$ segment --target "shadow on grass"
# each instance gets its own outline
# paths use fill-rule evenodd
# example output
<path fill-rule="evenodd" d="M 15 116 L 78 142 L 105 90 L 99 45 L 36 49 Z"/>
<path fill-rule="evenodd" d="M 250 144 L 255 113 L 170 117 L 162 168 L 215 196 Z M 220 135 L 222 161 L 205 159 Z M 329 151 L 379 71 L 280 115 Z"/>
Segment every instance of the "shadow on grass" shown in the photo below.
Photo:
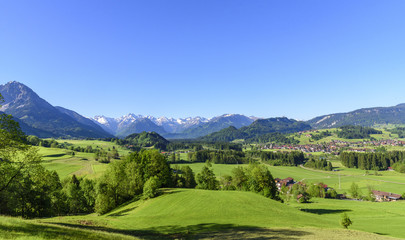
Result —
<path fill-rule="evenodd" d="M 57 154 L 45 155 L 42 157 L 50 157 L 55 158 L 62 157 L 68 154 L 63 153 L 61 154 Z"/>
<path fill-rule="evenodd" d="M 136 206 L 131 208 L 126 209 L 110 214 L 108 214 L 108 216 L 117 217 L 128 215 L 128 211 L 129 212 L 137 208 Z"/>
<path fill-rule="evenodd" d="M 122 234 L 132 236 L 143 239 L 297 239 L 303 236 L 311 235 L 312 233 L 300 230 L 286 229 L 275 229 L 277 230 L 249 226 L 245 226 L 230 224 L 221 224 L 211 223 L 183 226 L 172 225 L 149 228 L 141 230 L 124 230 L 111 228 L 100 226 L 89 226 L 77 224 L 63 223 L 52 223 L 59 225 L 69 227 L 108 232 Z"/>
<path fill-rule="evenodd" d="M 5 225 L 0 222 L 0 239 L 7 239 L 26 238 L 41 239 L 88 239 L 101 240 L 118 239 L 122 239 L 118 236 L 113 236 L 107 233 L 97 233 L 90 231 L 85 231 L 81 229 L 75 229 L 57 226 L 53 226 L 46 224 L 35 224 L 23 222 L 18 223 Z"/>
<path fill-rule="evenodd" d="M 300 209 L 301 211 L 311 213 L 320 215 L 327 214 L 332 214 L 348 212 L 353 211 L 349 209 Z"/>

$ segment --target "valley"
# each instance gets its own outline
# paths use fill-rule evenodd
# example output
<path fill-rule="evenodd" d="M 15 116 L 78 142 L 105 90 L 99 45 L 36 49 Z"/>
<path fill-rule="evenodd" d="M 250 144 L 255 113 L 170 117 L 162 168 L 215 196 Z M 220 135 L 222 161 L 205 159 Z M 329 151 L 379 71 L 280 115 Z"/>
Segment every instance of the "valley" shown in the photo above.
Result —
<path fill-rule="evenodd" d="M 235 240 L 238 236 L 253 237 L 263 236 L 281 238 L 295 234 L 297 239 L 323 239 L 329 233 L 333 233 L 336 238 L 345 237 L 360 239 L 385 239 L 386 234 L 393 237 L 405 238 L 405 234 L 399 226 L 405 214 L 403 201 L 383 203 L 364 201 L 338 200 L 312 197 L 309 203 L 301 204 L 292 199 L 281 203 L 267 199 L 255 193 L 232 191 L 193 190 L 181 189 L 162 189 L 162 196 L 148 200 L 136 199 L 106 214 L 100 216 L 93 214 L 82 216 L 70 216 L 36 220 L 31 220 L 30 224 L 45 228 L 55 228 L 62 232 L 70 228 L 74 235 L 81 236 L 91 229 L 91 236 L 103 239 L 103 235 L 110 237 L 134 239 L 152 239 L 195 238 L 202 239 L 214 237 L 221 238 L 225 236 Z M 297 181 L 312 183 L 322 182 L 342 193 L 350 195 L 351 183 L 357 183 L 362 193 L 366 195 L 370 186 L 382 191 L 401 193 L 405 192 L 405 175 L 394 171 L 381 171 L 375 172 L 344 167 L 338 159 L 331 159 L 334 171 L 324 171 L 298 166 L 267 166 L 274 178 L 285 178 L 290 177 Z M 97 162 L 90 154 L 77 152 L 73 158 L 65 149 L 38 147 L 43 155 L 43 165 L 50 170 L 56 170 L 62 179 L 75 175 L 93 179 L 99 178 L 109 165 Z M 114 143 L 103 141 L 69 140 L 60 140 L 80 147 L 93 146 L 107 149 L 118 148 L 124 156 L 129 152 Z M 218 180 L 227 175 L 231 175 L 233 170 L 238 167 L 247 167 L 249 164 L 212 164 L 213 171 Z M 175 169 L 190 166 L 194 173 L 200 173 L 206 163 L 197 163 L 187 162 L 187 154 L 181 153 L 179 160 L 186 163 L 172 163 L 171 167 Z M 339 221 L 342 213 L 347 213 L 353 222 L 350 231 L 339 229 Z M 377 215 L 380 222 L 394 219 L 399 224 L 382 225 L 374 221 Z M 100 171 L 86 171 L 89 166 Z M 14 233 L 6 233 L 12 237 Z M 44 235 L 41 239 L 49 239 Z M 373 209 L 372 213 L 367 209 Z"/>
<path fill-rule="evenodd" d="M 5 124 L 7 132 L 26 140 L 18 144 L 27 144 L 29 150 L 21 149 L 22 153 L 34 160 L 19 170 L 12 163 L 3 167 L 7 184 L 0 187 L 8 207 L 0 209 L 5 215 L 0 218 L 0 235 L 10 238 L 35 239 L 216 239 L 264 238 L 323 239 L 327 238 L 378 239 L 405 238 L 405 233 L 399 225 L 405 217 L 404 200 L 377 202 L 376 191 L 402 197 L 405 193 L 405 163 L 403 157 L 405 138 L 405 129 L 400 121 L 376 122 L 359 125 L 353 124 L 345 117 L 344 125 L 335 124 L 333 128 L 324 128 L 319 124 L 335 116 L 325 116 L 315 121 L 302 121 L 281 117 L 263 119 L 235 114 L 226 114 L 211 119 L 199 117 L 179 119 L 129 114 L 117 119 L 100 116 L 90 119 L 62 107 L 53 107 L 27 87 L 17 82 L 12 82 L 0 89 L 5 96 L 4 112 L 13 114 L 27 136 Z M 37 206 L 25 198 L 30 194 L 40 199 L 46 207 Z M 341 227 L 342 214 L 346 214 L 352 222 L 348 230 Z M 364 114 L 390 114 L 389 108 L 376 111 L 366 110 Z M 12 145 L 6 145 L 2 153 L 13 152 Z M 43 184 L 42 190 L 38 192 L 36 184 Z M 3 157 L 20 159 L 12 154 Z M 3 118 L 3 123 L 10 123 L 11 119 Z M 396 112 L 402 111 L 400 105 L 395 108 Z M 393 221 L 390 225 L 377 223 Z M 364 115 L 349 113 L 351 117 Z M 11 137 L 6 141 L 20 141 Z M 15 192 L 17 201 L 10 197 Z M 15 170 L 7 172 L 5 167 Z M 21 175 L 10 175 L 14 171 Z"/>

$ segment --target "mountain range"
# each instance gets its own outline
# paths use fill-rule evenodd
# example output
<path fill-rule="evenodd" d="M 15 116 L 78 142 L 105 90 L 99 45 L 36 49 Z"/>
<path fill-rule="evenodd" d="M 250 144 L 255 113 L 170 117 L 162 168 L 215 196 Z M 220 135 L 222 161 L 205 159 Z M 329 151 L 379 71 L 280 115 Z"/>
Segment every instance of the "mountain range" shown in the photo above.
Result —
<path fill-rule="evenodd" d="M 257 118 L 244 116 L 237 114 L 228 114 L 210 119 L 199 117 L 180 118 L 178 119 L 163 117 L 158 118 L 133 114 L 129 114 L 119 118 L 111 118 L 103 116 L 97 116 L 93 118 L 87 118 L 71 110 L 61 107 L 53 106 L 45 100 L 38 96 L 32 89 L 21 83 L 14 81 L 0 86 L 0 94 L 5 98 L 0 111 L 12 115 L 15 120 L 19 122 L 22 129 L 27 135 L 34 135 L 44 138 L 103 138 L 116 136 L 123 138 L 134 133 L 149 132 L 153 131 L 169 138 L 193 138 L 206 135 L 230 126 L 242 127 L 250 124 Z"/>
<path fill-rule="evenodd" d="M 22 129 L 26 134 L 30 134 L 45 138 L 50 137 L 77 138 L 99 138 L 112 137 L 112 135 L 103 130 L 99 125 L 73 111 L 59 107 L 53 106 L 43 99 L 38 96 L 35 92 L 28 87 L 20 83 L 14 81 L 0 86 L 0 92 L 4 99 L 0 111 L 12 115 L 21 125 Z"/>
<path fill-rule="evenodd" d="M 131 114 L 129 114 L 119 118 L 110 118 L 103 116 L 97 116 L 92 120 L 101 125 L 104 130 L 119 137 L 124 137 L 134 133 L 139 133 L 143 131 L 154 131 L 165 137 L 173 139 L 174 138 L 178 138 L 187 139 L 200 137 L 220 130 L 230 126 L 234 126 L 238 128 L 249 125 L 254 122 L 255 117 L 248 117 L 238 114 L 226 114 L 210 119 L 199 117 L 180 118 L 178 119 L 162 117 L 158 118 L 150 116 L 146 116 Z"/>
<path fill-rule="evenodd" d="M 128 114 L 119 118 L 112 118 L 100 115 L 93 118 L 87 118 L 74 111 L 61 107 L 53 106 L 36 94 L 33 90 L 21 83 L 14 81 L 0 86 L 0 93 L 4 98 L 0 111 L 11 115 L 19 122 L 22 129 L 26 134 L 46 138 L 104 138 L 117 136 L 123 138 L 134 133 L 149 132 L 153 131 L 169 139 L 183 139 L 198 138 L 224 130 L 218 135 L 211 135 L 211 139 L 230 139 L 240 137 L 244 138 L 277 132 L 290 132 L 306 130 L 313 128 L 318 129 L 337 127 L 349 125 L 372 126 L 378 124 L 405 124 L 405 104 L 389 107 L 365 108 L 346 113 L 338 113 L 321 116 L 305 122 L 284 118 L 261 119 L 237 114 L 226 114 L 209 119 L 202 117 L 174 118 L 146 116 L 132 114 Z"/>

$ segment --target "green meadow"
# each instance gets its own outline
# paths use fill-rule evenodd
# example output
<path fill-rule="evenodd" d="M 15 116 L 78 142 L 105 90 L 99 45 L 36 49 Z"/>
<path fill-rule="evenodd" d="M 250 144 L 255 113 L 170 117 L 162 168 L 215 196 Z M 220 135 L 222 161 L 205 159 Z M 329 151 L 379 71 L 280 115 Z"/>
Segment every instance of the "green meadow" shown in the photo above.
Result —
<path fill-rule="evenodd" d="M 256 193 L 233 191 L 214 191 L 190 189 L 166 189 L 164 194 L 156 198 L 148 200 L 138 200 L 118 208 L 107 214 L 100 216 L 94 214 L 82 216 L 61 217 L 39 220 L 43 223 L 92 230 L 100 230 L 135 236 L 146 239 L 239 239 L 243 238 L 260 239 L 324 239 L 328 236 L 332 239 L 341 239 L 345 238 L 358 239 L 385 239 L 384 236 L 362 232 L 341 229 L 339 222 L 340 211 L 332 212 L 330 217 L 314 212 L 300 210 L 294 206 L 290 206 L 264 197 Z"/>
<path fill-rule="evenodd" d="M 42 156 L 44 167 L 50 170 L 55 170 L 59 175 L 61 179 L 65 178 L 74 174 L 78 176 L 85 176 L 89 178 L 96 178 L 102 175 L 102 174 L 107 168 L 108 164 L 102 163 L 95 160 L 93 153 L 75 152 L 74 156 L 71 155 L 71 150 L 56 148 L 37 147 L 40 155 Z M 94 149 L 99 148 L 108 151 L 108 149 L 116 148 L 121 156 L 128 155 L 129 151 L 114 143 L 110 142 L 94 140 L 57 140 L 61 143 L 65 142 L 71 144 L 76 147 L 81 147 L 85 148 L 90 145 Z"/>
<path fill-rule="evenodd" d="M 376 190 L 391 192 L 399 194 L 405 193 L 405 174 L 400 173 L 393 171 L 380 171 L 376 172 L 356 169 L 347 168 L 342 166 L 339 161 L 332 161 L 335 171 L 323 171 L 300 167 L 278 166 L 268 166 L 268 167 L 274 178 L 282 178 L 292 177 L 296 181 L 305 181 L 309 183 L 317 183 L 322 182 L 335 189 L 339 193 L 349 193 L 350 186 L 354 182 L 358 184 L 364 195 L 368 193 L 368 188 L 369 186 Z M 248 166 L 245 164 L 234 165 L 226 164 L 212 164 L 213 171 L 218 178 L 223 175 L 231 175 L 233 168 L 240 166 Z M 186 165 L 190 166 L 194 173 L 198 174 L 206 163 L 193 163 L 191 164 L 172 164 L 173 167 L 176 166 L 180 167 Z"/>

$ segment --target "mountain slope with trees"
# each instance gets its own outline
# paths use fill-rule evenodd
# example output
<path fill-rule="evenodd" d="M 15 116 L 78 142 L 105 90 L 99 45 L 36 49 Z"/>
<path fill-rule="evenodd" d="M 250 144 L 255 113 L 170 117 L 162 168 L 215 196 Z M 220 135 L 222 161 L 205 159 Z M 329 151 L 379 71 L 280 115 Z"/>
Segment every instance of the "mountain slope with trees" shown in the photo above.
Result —
<path fill-rule="evenodd" d="M 142 148 L 145 147 L 153 147 L 159 149 L 165 150 L 170 142 L 155 132 L 141 132 L 143 133 L 138 133 L 132 134 L 128 136 L 124 139 L 122 141 L 124 144 L 131 145 Z"/>
<path fill-rule="evenodd" d="M 317 129 L 333 128 L 348 125 L 355 125 L 368 127 L 373 126 L 377 124 L 405 124 L 405 104 L 401 104 L 391 107 L 383 107 L 367 108 L 361 109 L 346 113 L 339 113 L 326 115 L 317 117 L 306 122 L 314 128 Z"/>
<path fill-rule="evenodd" d="M 312 129 L 309 125 L 304 122 L 286 118 L 283 118 L 279 118 L 259 119 L 254 122 L 250 125 L 237 129 L 234 127 L 230 127 L 203 137 L 200 140 L 212 142 L 219 141 L 232 141 L 236 139 L 253 140 L 259 141 L 259 139 L 263 140 L 264 135 L 268 138 L 281 138 L 280 134 L 290 133 L 308 130 Z"/>

